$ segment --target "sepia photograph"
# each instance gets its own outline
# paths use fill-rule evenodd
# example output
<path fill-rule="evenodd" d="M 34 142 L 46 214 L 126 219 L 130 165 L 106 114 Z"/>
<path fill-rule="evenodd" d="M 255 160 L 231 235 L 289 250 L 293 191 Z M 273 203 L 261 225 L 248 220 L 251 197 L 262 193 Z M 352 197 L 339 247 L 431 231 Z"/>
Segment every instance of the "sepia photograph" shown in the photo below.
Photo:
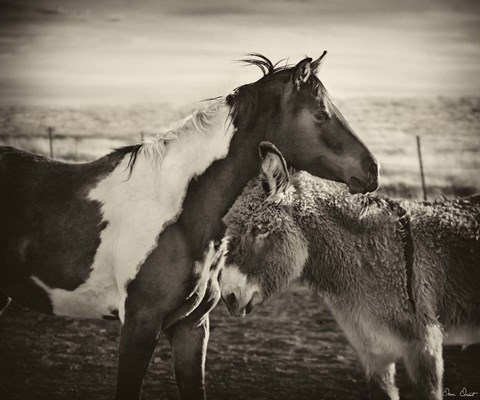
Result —
<path fill-rule="evenodd" d="M 480 399 L 480 1 L 467 0 L 0 0 L 0 400 L 403 400 Z"/>

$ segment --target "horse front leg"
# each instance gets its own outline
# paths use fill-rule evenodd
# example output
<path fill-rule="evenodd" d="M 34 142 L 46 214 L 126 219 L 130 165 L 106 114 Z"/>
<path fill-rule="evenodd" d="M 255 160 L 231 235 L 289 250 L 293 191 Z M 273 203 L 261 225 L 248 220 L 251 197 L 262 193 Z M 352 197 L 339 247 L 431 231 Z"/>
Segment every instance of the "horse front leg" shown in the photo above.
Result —
<path fill-rule="evenodd" d="M 174 367 L 174 372 L 181 400 L 201 400 L 205 399 L 205 366 L 207 347 L 209 335 L 209 318 L 207 314 L 201 321 L 190 321 L 189 319 L 181 321 L 170 328 L 166 333 L 172 347 L 172 352 Z"/>
<path fill-rule="evenodd" d="M 218 276 L 223 259 L 213 244 L 209 245 L 203 261 L 196 265 L 188 255 L 188 248 L 179 231 L 174 225 L 170 225 L 160 237 L 157 247 L 146 260 L 135 280 L 129 284 L 125 312 L 125 322 L 121 332 L 119 365 L 116 400 L 135 400 L 139 398 L 144 376 L 161 332 L 165 331 L 172 347 L 175 374 L 182 399 L 204 399 L 204 368 L 209 329 L 208 324 L 208 313 L 219 301 L 221 292 L 218 281 Z"/>
<path fill-rule="evenodd" d="M 121 331 L 119 360 L 115 400 L 138 400 L 140 396 L 143 380 L 160 335 L 161 331 L 162 317 L 153 313 L 143 312 L 139 312 L 134 314 L 127 314 Z"/>
<path fill-rule="evenodd" d="M 208 277 L 201 286 L 206 288 L 199 290 L 199 301 L 194 308 L 190 308 L 188 312 L 182 308 L 182 314 L 187 316 L 178 320 L 164 330 L 171 344 L 175 376 L 181 400 L 198 400 L 205 399 L 205 366 L 208 340 L 209 336 L 209 312 L 218 304 L 221 294 L 218 278 L 223 259 L 218 258 L 218 253 L 203 272 Z"/>
<path fill-rule="evenodd" d="M 165 330 L 171 345 L 174 365 L 174 371 L 181 399 L 186 400 L 195 399 L 193 400 L 205 399 L 205 366 L 208 340 L 209 338 L 209 313 L 217 304 L 220 298 L 221 293 L 218 278 L 219 267 L 216 265 L 209 271 L 210 277 L 206 283 L 207 287 L 201 300 L 193 310 L 189 312 L 187 317 L 179 320 Z"/>

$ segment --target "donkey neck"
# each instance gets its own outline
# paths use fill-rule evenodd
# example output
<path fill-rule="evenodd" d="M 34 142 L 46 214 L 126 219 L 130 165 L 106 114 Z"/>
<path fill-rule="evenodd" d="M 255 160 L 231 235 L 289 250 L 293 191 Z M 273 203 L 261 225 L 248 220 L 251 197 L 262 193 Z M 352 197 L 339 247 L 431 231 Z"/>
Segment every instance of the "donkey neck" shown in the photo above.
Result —
<path fill-rule="evenodd" d="M 396 203 L 390 200 L 362 195 L 350 195 L 336 184 L 313 178 L 302 178 L 297 183 L 297 192 L 301 191 L 302 206 L 298 223 L 309 243 L 309 258 L 304 266 L 302 280 L 323 293 L 336 294 L 351 290 L 351 286 L 357 283 L 357 274 L 368 265 L 374 267 L 383 263 L 381 251 L 390 251 L 398 253 L 397 247 L 401 245 L 397 229 L 397 217 L 392 213 L 388 202 Z M 393 255 L 391 261 L 395 261 Z"/>

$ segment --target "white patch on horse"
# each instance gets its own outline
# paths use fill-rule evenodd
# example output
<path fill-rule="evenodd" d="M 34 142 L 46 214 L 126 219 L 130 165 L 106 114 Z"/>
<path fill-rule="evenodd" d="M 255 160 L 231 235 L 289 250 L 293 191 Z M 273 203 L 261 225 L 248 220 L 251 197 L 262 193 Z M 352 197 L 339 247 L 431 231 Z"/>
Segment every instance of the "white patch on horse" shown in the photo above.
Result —
<path fill-rule="evenodd" d="M 144 144 L 139 152 L 130 178 L 128 180 L 128 154 L 109 176 L 101 181 L 89 193 L 88 198 L 100 203 L 104 221 L 108 223 L 106 227 L 101 233 L 101 242 L 97 250 L 88 280 L 73 291 L 51 288 L 35 277 L 31 278 L 48 293 L 52 302 L 54 314 L 71 316 L 100 318 L 111 313 L 112 309 L 118 309 L 120 321 L 124 321 L 126 290 L 128 283 L 135 278 L 141 266 L 155 247 L 159 234 L 165 229 L 166 225 L 175 221 L 182 211 L 182 204 L 191 179 L 202 174 L 216 160 L 226 157 L 234 131 L 230 118 L 230 108 L 225 104 L 225 99 L 221 98 L 210 103 L 206 109 L 195 113 L 181 122 L 179 126 L 154 142 Z"/>
<path fill-rule="evenodd" d="M 105 268 L 95 268 L 92 272 L 88 280 L 72 291 L 50 287 L 33 275 L 32 280 L 48 294 L 52 303 L 53 310 L 53 314 L 61 316 L 66 316 L 78 318 L 101 318 L 105 316 L 112 315 L 112 311 L 118 307 L 119 295 L 116 284 L 109 269 Z"/>

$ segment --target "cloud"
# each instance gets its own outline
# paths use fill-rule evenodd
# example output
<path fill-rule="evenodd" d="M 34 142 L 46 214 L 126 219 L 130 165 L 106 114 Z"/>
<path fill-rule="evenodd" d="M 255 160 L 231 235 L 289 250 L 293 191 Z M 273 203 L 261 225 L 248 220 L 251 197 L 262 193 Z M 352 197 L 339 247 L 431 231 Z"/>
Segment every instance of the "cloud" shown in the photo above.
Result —
<path fill-rule="evenodd" d="M 10 86 L 0 82 L 0 102 L 9 102 L 14 95 L 17 101 L 44 102 L 83 101 L 88 102 L 143 101 L 150 100 L 187 102 L 225 92 L 243 83 L 258 79 L 258 70 L 240 68 L 231 62 L 252 51 L 263 53 L 275 60 L 291 56 L 290 63 L 299 60 L 303 55 L 318 56 L 324 48 L 331 54 L 320 73 L 334 94 L 347 95 L 441 93 L 466 94 L 478 92 L 480 71 L 479 13 L 451 10 L 447 6 L 455 0 L 439 0 L 431 11 L 427 8 L 438 0 L 366 0 L 359 2 L 352 0 L 320 1 L 276 0 L 197 0 L 146 0 L 134 3 L 126 0 L 85 0 L 81 2 L 53 0 L 24 0 L 20 2 L 0 0 L 0 76 L 9 82 Z M 465 7 L 475 7 L 467 0 L 460 0 Z M 418 7 L 407 8 L 414 1 L 418 2 Z"/>
<path fill-rule="evenodd" d="M 52 16 L 64 14 L 60 7 L 50 7 L 44 6 L 46 7 L 39 7 L 34 9 L 35 12 L 42 15 L 50 15 Z"/>
<path fill-rule="evenodd" d="M 111 16 L 107 16 L 104 20 L 110 23 L 115 23 L 122 22 L 124 19 L 125 18 L 117 15 L 113 15 Z"/>

